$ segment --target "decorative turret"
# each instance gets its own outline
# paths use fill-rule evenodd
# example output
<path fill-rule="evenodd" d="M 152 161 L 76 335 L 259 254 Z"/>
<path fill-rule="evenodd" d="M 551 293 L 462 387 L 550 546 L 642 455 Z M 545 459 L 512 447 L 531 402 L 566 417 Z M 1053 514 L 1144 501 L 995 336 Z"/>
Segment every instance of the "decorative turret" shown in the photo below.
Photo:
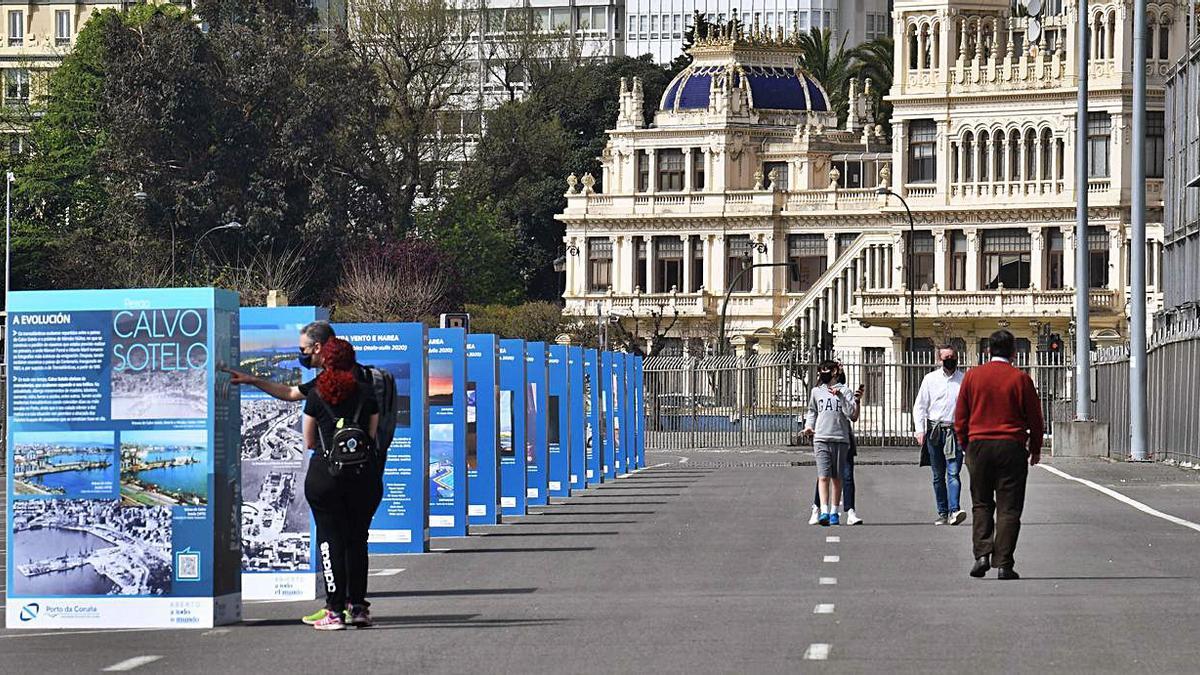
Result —
<path fill-rule="evenodd" d="M 631 88 L 627 79 L 623 76 L 620 80 L 619 101 L 619 113 L 617 121 L 617 130 L 624 130 L 640 128 L 644 127 L 644 96 L 640 78 L 634 76 Z"/>

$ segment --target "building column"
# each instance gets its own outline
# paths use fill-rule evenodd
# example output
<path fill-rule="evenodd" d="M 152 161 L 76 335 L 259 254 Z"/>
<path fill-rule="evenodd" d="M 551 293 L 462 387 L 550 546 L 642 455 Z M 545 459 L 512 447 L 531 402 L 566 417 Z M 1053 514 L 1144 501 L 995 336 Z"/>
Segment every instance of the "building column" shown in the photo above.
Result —
<path fill-rule="evenodd" d="M 833 266 L 837 258 L 837 251 L 836 234 L 832 232 L 825 232 L 824 234 L 826 241 L 827 268 Z"/>
<path fill-rule="evenodd" d="M 1031 264 L 1030 287 L 1034 290 L 1040 290 L 1045 288 L 1044 271 L 1045 267 L 1044 260 L 1044 243 L 1043 228 L 1039 226 L 1027 228 L 1030 234 L 1031 252 Z"/>
<path fill-rule="evenodd" d="M 683 245 L 683 254 L 682 287 L 679 292 L 687 293 L 692 291 L 692 239 L 690 235 L 680 235 Z"/>
<path fill-rule="evenodd" d="M 652 148 L 647 150 L 646 149 L 648 165 L 649 163 L 647 193 L 652 194 L 657 193 L 657 149 Z"/>
<path fill-rule="evenodd" d="M 980 291 L 979 267 L 980 255 L 979 234 L 977 230 L 973 229 L 964 230 L 967 240 L 966 275 L 966 290 L 971 291 Z"/>
<path fill-rule="evenodd" d="M 650 235 L 643 235 L 646 242 L 646 273 L 647 287 L 644 291 L 650 293 L 656 292 L 655 265 L 655 247 L 654 236 Z"/>
<path fill-rule="evenodd" d="M 723 297 L 727 290 L 728 283 L 725 278 L 726 252 L 726 239 L 722 233 L 713 237 L 712 250 L 712 260 L 706 264 L 710 272 L 713 285 L 711 289 L 713 293 Z"/>
<path fill-rule="evenodd" d="M 891 247 L 892 263 L 890 267 L 893 277 L 892 289 L 907 289 L 907 271 L 906 267 L 904 235 L 898 233 L 893 235 L 893 246 Z"/>
<path fill-rule="evenodd" d="M 691 158 L 692 148 L 688 147 L 682 149 L 684 161 L 684 180 L 683 191 L 686 193 L 692 191 L 692 179 L 693 175 Z"/>
<path fill-rule="evenodd" d="M 566 278 L 565 282 L 566 292 L 572 295 L 580 295 L 580 285 L 579 279 L 583 274 L 583 267 L 586 253 L 585 246 L 580 246 L 578 239 L 571 236 L 568 240 L 568 246 L 574 246 L 579 247 L 580 254 L 576 255 L 567 254 Z"/>
<path fill-rule="evenodd" d="M 947 288 L 948 248 L 948 239 L 944 229 L 933 230 L 935 255 L 934 264 L 935 279 L 934 280 L 935 287 L 940 290 L 944 290 Z"/>
<path fill-rule="evenodd" d="M 1108 229 L 1109 241 L 1109 268 L 1107 289 L 1116 291 L 1125 287 L 1123 273 L 1125 257 L 1123 252 L 1125 242 L 1121 228 L 1119 226 Z"/>
<path fill-rule="evenodd" d="M 1009 132 L 1004 131 L 1001 147 L 1003 154 L 1001 164 L 1003 175 L 998 179 L 1005 184 L 1010 183 L 1010 177 L 1012 174 L 1010 145 L 1009 147 L 1010 137 Z"/>
<path fill-rule="evenodd" d="M 611 277 L 613 290 L 617 293 L 626 292 L 626 276 L 632 271 L 632 267 L 625 258 L 626 247 L 625 243 L 627 238 L 621 235 L 609 237 L 612 244 L 612 262 Z M 628 293 L 632 291 L 632 285 L 630 285 Z"/>
<path fill-rule="evenodd" d="M 907 135 L 906 122 L 902 120 L 893 120 L 893 146 L 892 157 L 907 157 L 906 147 L 907 141 Z M 899 194 L 905 194 L 904 188 L 908 181 L 908 176 L 906 162 L 893 162 L 892 167 L 894 186 L 895 191 Z"/>
<path fill-rule="evenodd" d="M 1061 228 L 1063 240 L 1063 283 L 1064 289 L 1075 289 L 1075 273 L 1076 269 L 1075 258 L 1075 229 L 1074 225 L 1069 225 Z"/>
<path fill-rule="evenodd" d="M 1026 150 L 1025 145 L 1025 135 L 1022 131 L 1018 138 L 1018 180 L 1022 183 L 1028 182 L 1029 178 L 1027 175 L 1027 164 L 1025 154 Z"/>

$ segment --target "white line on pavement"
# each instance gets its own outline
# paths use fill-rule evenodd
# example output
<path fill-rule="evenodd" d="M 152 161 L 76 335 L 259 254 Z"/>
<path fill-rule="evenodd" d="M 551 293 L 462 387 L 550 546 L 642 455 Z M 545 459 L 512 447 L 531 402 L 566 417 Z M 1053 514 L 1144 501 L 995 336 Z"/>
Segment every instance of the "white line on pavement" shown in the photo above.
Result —
<path fill-rule="evenodd" d="M 825 555 L 822 562 L 829 563 L 835 563 L 840 562 L 840 556 L 836 555 Z"/>
<path fill-rule="evenodd" d="M 376 577 L 394 576 L 404 571 L 404 568 L 387 568 L 383 569 L 378 569 L 369 571 L 369 576 Z"/>
<path fill-rule="evenodd" d="M 201 636 L 218 636 L 226 634 L 231 632 L 230 628 L 221 627 L 223 628 L 215 628 L 204 632 Z"/>
<path fill-rule="evenodd" d="M 838 580 L 834 577 L 819 577 L 819 585 L 836 585 Z"/>
<path fill-rule="evenodd" d="M 823 603 L 815 605 L 813 612 L 815 614 L 832 614 L 834 610 L 835 605 L 832 603 Z"/>
<path fill-rule="evenodd" d="M 838 536 L 827 536 L 826 539 L 826 543 L 840 543 L 840 537 Z"/>
<path fill-rule="evenodd" d="M 805 650 L 803 657 L 806 660 L 827 660 L 830 652 L 830 645 L 826 643 L 813 643 Z"/>
<path fill-rule="evenodd" d="M 679 460 L 678 464 L 685 464 L 689 462 L 690 461 L 688 457 L 681 457 L 680 462 Z"/>
<path fill-rule="evenodd" d="M 162 631 L 171 629 L 155 628 L 130 628 L 128 629 L 105 629 L 70 631 L 64 631 L 58 630 L 54 631 L 33 633 L 19 632 L 14 632 L 7 634 L 0 634 L 0 640 L 6 639 L 39 637 L 94 634 L 109 633 L 138 632 L 149 632 Z"/>
<path fill-rule="evenodd" d="M 155 655 L 144 655 L 142 656 L 134 657 L 120 662 L 103 669 L 103 672 L 128 671 L 161 659 L 163 656 Z"/>
<path fill-rule="evenodd" d="M 1159 511 L 1147 505 L 1118 492 L 1100 485 L 1089 480 L 1075 477 L 1059 469 L 1043 464 L 1038 464 L 1044 469 L 1064 479 L 1077 482 L 1102 493 L 1145 513 L 1184 527 L 1200 532 L 1200 524 Z"/>

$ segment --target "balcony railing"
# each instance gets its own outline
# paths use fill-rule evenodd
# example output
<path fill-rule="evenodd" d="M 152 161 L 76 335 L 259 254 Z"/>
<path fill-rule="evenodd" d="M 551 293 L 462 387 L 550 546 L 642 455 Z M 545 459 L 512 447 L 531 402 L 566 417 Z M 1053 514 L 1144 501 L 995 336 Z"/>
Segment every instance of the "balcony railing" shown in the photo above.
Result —
<path fill-rule="evenodd" d="M 1072 316 L 1075 296 L 1074 290 L 990 289 L 977 291 L 917 291 L 913 294 L 915 313 L 920 317 L 1037 316 Z M 907 316 L 910 300 L 908 291 L 887 289 L 857 292 L 858 306 L 851 314 L 857 319 L 902 318 Z M 1119 311 L 1117 292 L 1109 289 L 1089 289 L 1089 307 L 1102 311 Z"/>
<path fill-rule="evenodd" d="M 567 194 L 568 204 L 564 215 L 652 215 L 746 213 L 765 213 L 858 210 L 877 213 L 883 205 L 883 201 L 873 188 L 778 191 L 761 190 L 754 191 L 641 193 L 632 195 L 588 193 Z"/>

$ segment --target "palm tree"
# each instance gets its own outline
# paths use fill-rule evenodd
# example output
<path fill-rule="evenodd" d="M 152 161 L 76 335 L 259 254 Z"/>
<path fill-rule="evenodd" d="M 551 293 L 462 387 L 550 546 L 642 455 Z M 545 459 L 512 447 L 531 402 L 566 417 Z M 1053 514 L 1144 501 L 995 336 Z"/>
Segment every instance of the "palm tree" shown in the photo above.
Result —
<path fill-rule="evenodd" d="M 854 63 L 851 72 L 863 82 L 870 81 L 872 90 L 872 102 L 875 112 L 875 121 L 885 127 L 885 131 L 890 132 L 890 120 L 892 112 L 892 104 L 884 98 L 889 92 L 893 82 L 893 70 L 894 40 L 889 36 L 882 36 L 857 46 L 851 53 Z"/>
<path fill-rule="evenodd" d="M 800 62 L 802 67 L 814 78 L 823 85 L 830 98 L 831 109 L 837 112 L 839 123 L 845 120 L 848 110 L 847 85 L 852 73 L 854 62 L 852 54 L 845 49 L 846 34 L 842 36 L 835 46 L 833 34 L 827 29 L 814 27 L 807 33 L 798 34 L 798 43 L 801 50 Z"/>

